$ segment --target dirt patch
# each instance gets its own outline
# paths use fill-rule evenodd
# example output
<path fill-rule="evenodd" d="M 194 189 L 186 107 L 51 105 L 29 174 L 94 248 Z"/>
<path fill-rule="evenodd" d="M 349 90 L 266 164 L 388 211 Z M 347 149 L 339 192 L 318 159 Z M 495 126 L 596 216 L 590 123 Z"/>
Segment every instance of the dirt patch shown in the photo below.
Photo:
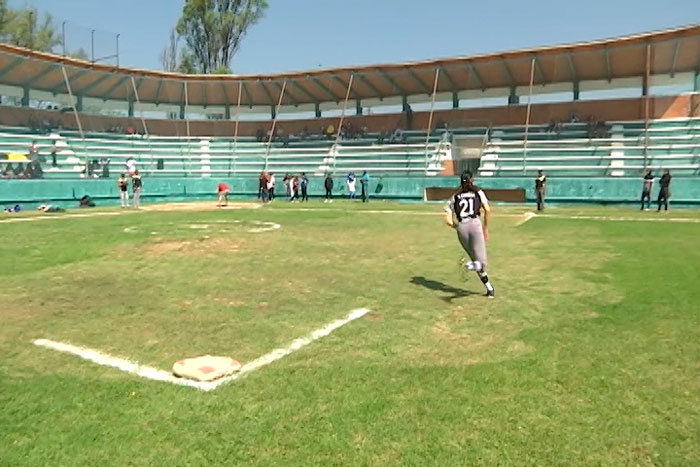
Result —
<path fill-rule="evenodd" d="M 235 240 L 217 237 L 218 238 L 207 238 L 191 240 L 175 241 L 156 241 L 145 245 L 141 250 L 142 255 L 146 257 L 161 257 L 167 255 L 202 256 L 216 256 L 222 253 L 235 253 L 241 251 L 241 245 Z"/>
<path fill-rule="evenodd" d="M 154 204 L 143 207 L 142 210 L 163 212 L 178 211 L 202 211 L 225 210 L 252 209 L 256 209 L 262 206 L 261 204 L 253 203 L 229 203 L 228 206 L 221 207 L 217 207 L 215 201 L 210 202 L 193 202 L 171 203 Z"/>

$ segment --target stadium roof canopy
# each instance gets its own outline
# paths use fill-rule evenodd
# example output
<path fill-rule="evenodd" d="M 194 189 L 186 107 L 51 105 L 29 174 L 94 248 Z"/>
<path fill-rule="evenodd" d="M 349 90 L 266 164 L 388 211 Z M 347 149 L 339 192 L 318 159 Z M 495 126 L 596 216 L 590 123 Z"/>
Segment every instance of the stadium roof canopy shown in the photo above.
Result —
<path fill-rule="evenodd" d="M 184 101 L 193 106 L 214 106 L 237 105 L 239 99 L 242 106 L 276 106 L 283 86 L 285 90 L 282 104 L 294 106 L 344 101 L 351 75 L 353 80 L 349 99 L 381 99 L 400 96 L 431 95 L 437 70 L 440 69 L 436 92 L 443 93 L 529 86 L 532 72 L 535 85 L 618 79 L 651 75 L 673 75 L 680 73 L 700 71 L 700 24 L 662 31 L 589 42 L 462 57 L 392 64 L 326 69 L 270 75 L 190 75 L 125 68 L 87 62 L 52 54 L 40 53 L 8 45 L 0 45 L 0 84 L 59 94 L 67 91 L 64 79 L 64 68 L 74 95 L 109 100 L 134 100 L 134 86 L 142 103 L 182 105 Z"/>

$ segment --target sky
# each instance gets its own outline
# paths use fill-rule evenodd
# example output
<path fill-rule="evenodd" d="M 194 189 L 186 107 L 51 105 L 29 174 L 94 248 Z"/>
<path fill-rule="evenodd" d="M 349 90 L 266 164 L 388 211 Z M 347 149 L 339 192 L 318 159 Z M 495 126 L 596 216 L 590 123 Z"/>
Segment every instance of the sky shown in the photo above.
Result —
<path fill-rule="evenodd" d="M 477 54 L 614 37 L 696 23 L 700 23 L 700 0 L 587 0 L 583 2 L 566 0 L 295 0 L 269 0 L 270 6 L 264 19 L 250 29 L 232 65 L 235 74 L 262 74 L 340 66 L 364 65 Z M 12 6 L 32 5 L 55 16 L 59 23 L 66 21 L 68 48 L 84 47 L 90 53 L 90 29 L 96 29 L 96 57 L 115 53 L 115 34 L 120 33 L 120 66 L 161 69 L 159 54 L 167 43 L 169 33 L 179 18 L 185 0 L 10 0 Z"/>

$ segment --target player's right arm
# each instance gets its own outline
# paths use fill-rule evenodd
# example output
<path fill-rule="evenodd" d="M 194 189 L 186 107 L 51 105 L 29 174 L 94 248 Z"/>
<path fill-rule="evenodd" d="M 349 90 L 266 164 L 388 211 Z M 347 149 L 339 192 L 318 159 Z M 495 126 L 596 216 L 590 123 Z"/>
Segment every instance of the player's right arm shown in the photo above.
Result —
<path fill-rule="evenodd" d="M 489 240 L 489 227 L 491 216 L 491 209 L 488 200 L 486 196 L 481 189 L 478 193 L 481 203 L 481 207 L 483 211 L 483 228 L 484 240 L 487 241 Z"/>

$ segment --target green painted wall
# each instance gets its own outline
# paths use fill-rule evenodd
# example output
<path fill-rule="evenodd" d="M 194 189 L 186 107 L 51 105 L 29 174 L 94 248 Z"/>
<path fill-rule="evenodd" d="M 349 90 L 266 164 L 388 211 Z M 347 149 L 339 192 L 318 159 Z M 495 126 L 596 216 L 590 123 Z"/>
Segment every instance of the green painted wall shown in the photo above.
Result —
<path fill-rule="evenodd" d="M 25 203 L 48 202 L 72 202 L 87 194 L 96 200 L 113 203 L 118 200 L 116 181 L 112 179 L 98 180 L 0 180 L 0 204 L 6 205 L 15 202 Z M 553 202 L 637 202 L 640 195 L 641 181 L 636 178 L 550 178 L 548 184 L 548 199 Z M 256 197 L 258 182 L 255 177 L 230 179 L 222 178 L 156 178 L 144 180 L 144 197 L 146 201 L 213 198 L 219 181 L 229 183 L 234 197 L 251 198 Z M 389 199 L 421 200 L 424 187 L 458 186 L 457 177 L 373 177 L 371 181 L 371 191 L 374 197 Z M 700 204 L 700 177 L 677 178 L 672 183 L 672 198 L 675 202 L 687 204 Z M 483 188 L 526 188 L 528 200 L 534 200 L 533 182 L 530 178 L 508 177 L 504 178 L 481 178 L 478 182 Z M 311 196 L 323 196 L 323 178 L 312 178 L 309 192 Z M 335 192 L 338 196 L 346 193 L 343 177 L 335 177 Z M 279 178 L 278 193 L 284 190 Z"/>

